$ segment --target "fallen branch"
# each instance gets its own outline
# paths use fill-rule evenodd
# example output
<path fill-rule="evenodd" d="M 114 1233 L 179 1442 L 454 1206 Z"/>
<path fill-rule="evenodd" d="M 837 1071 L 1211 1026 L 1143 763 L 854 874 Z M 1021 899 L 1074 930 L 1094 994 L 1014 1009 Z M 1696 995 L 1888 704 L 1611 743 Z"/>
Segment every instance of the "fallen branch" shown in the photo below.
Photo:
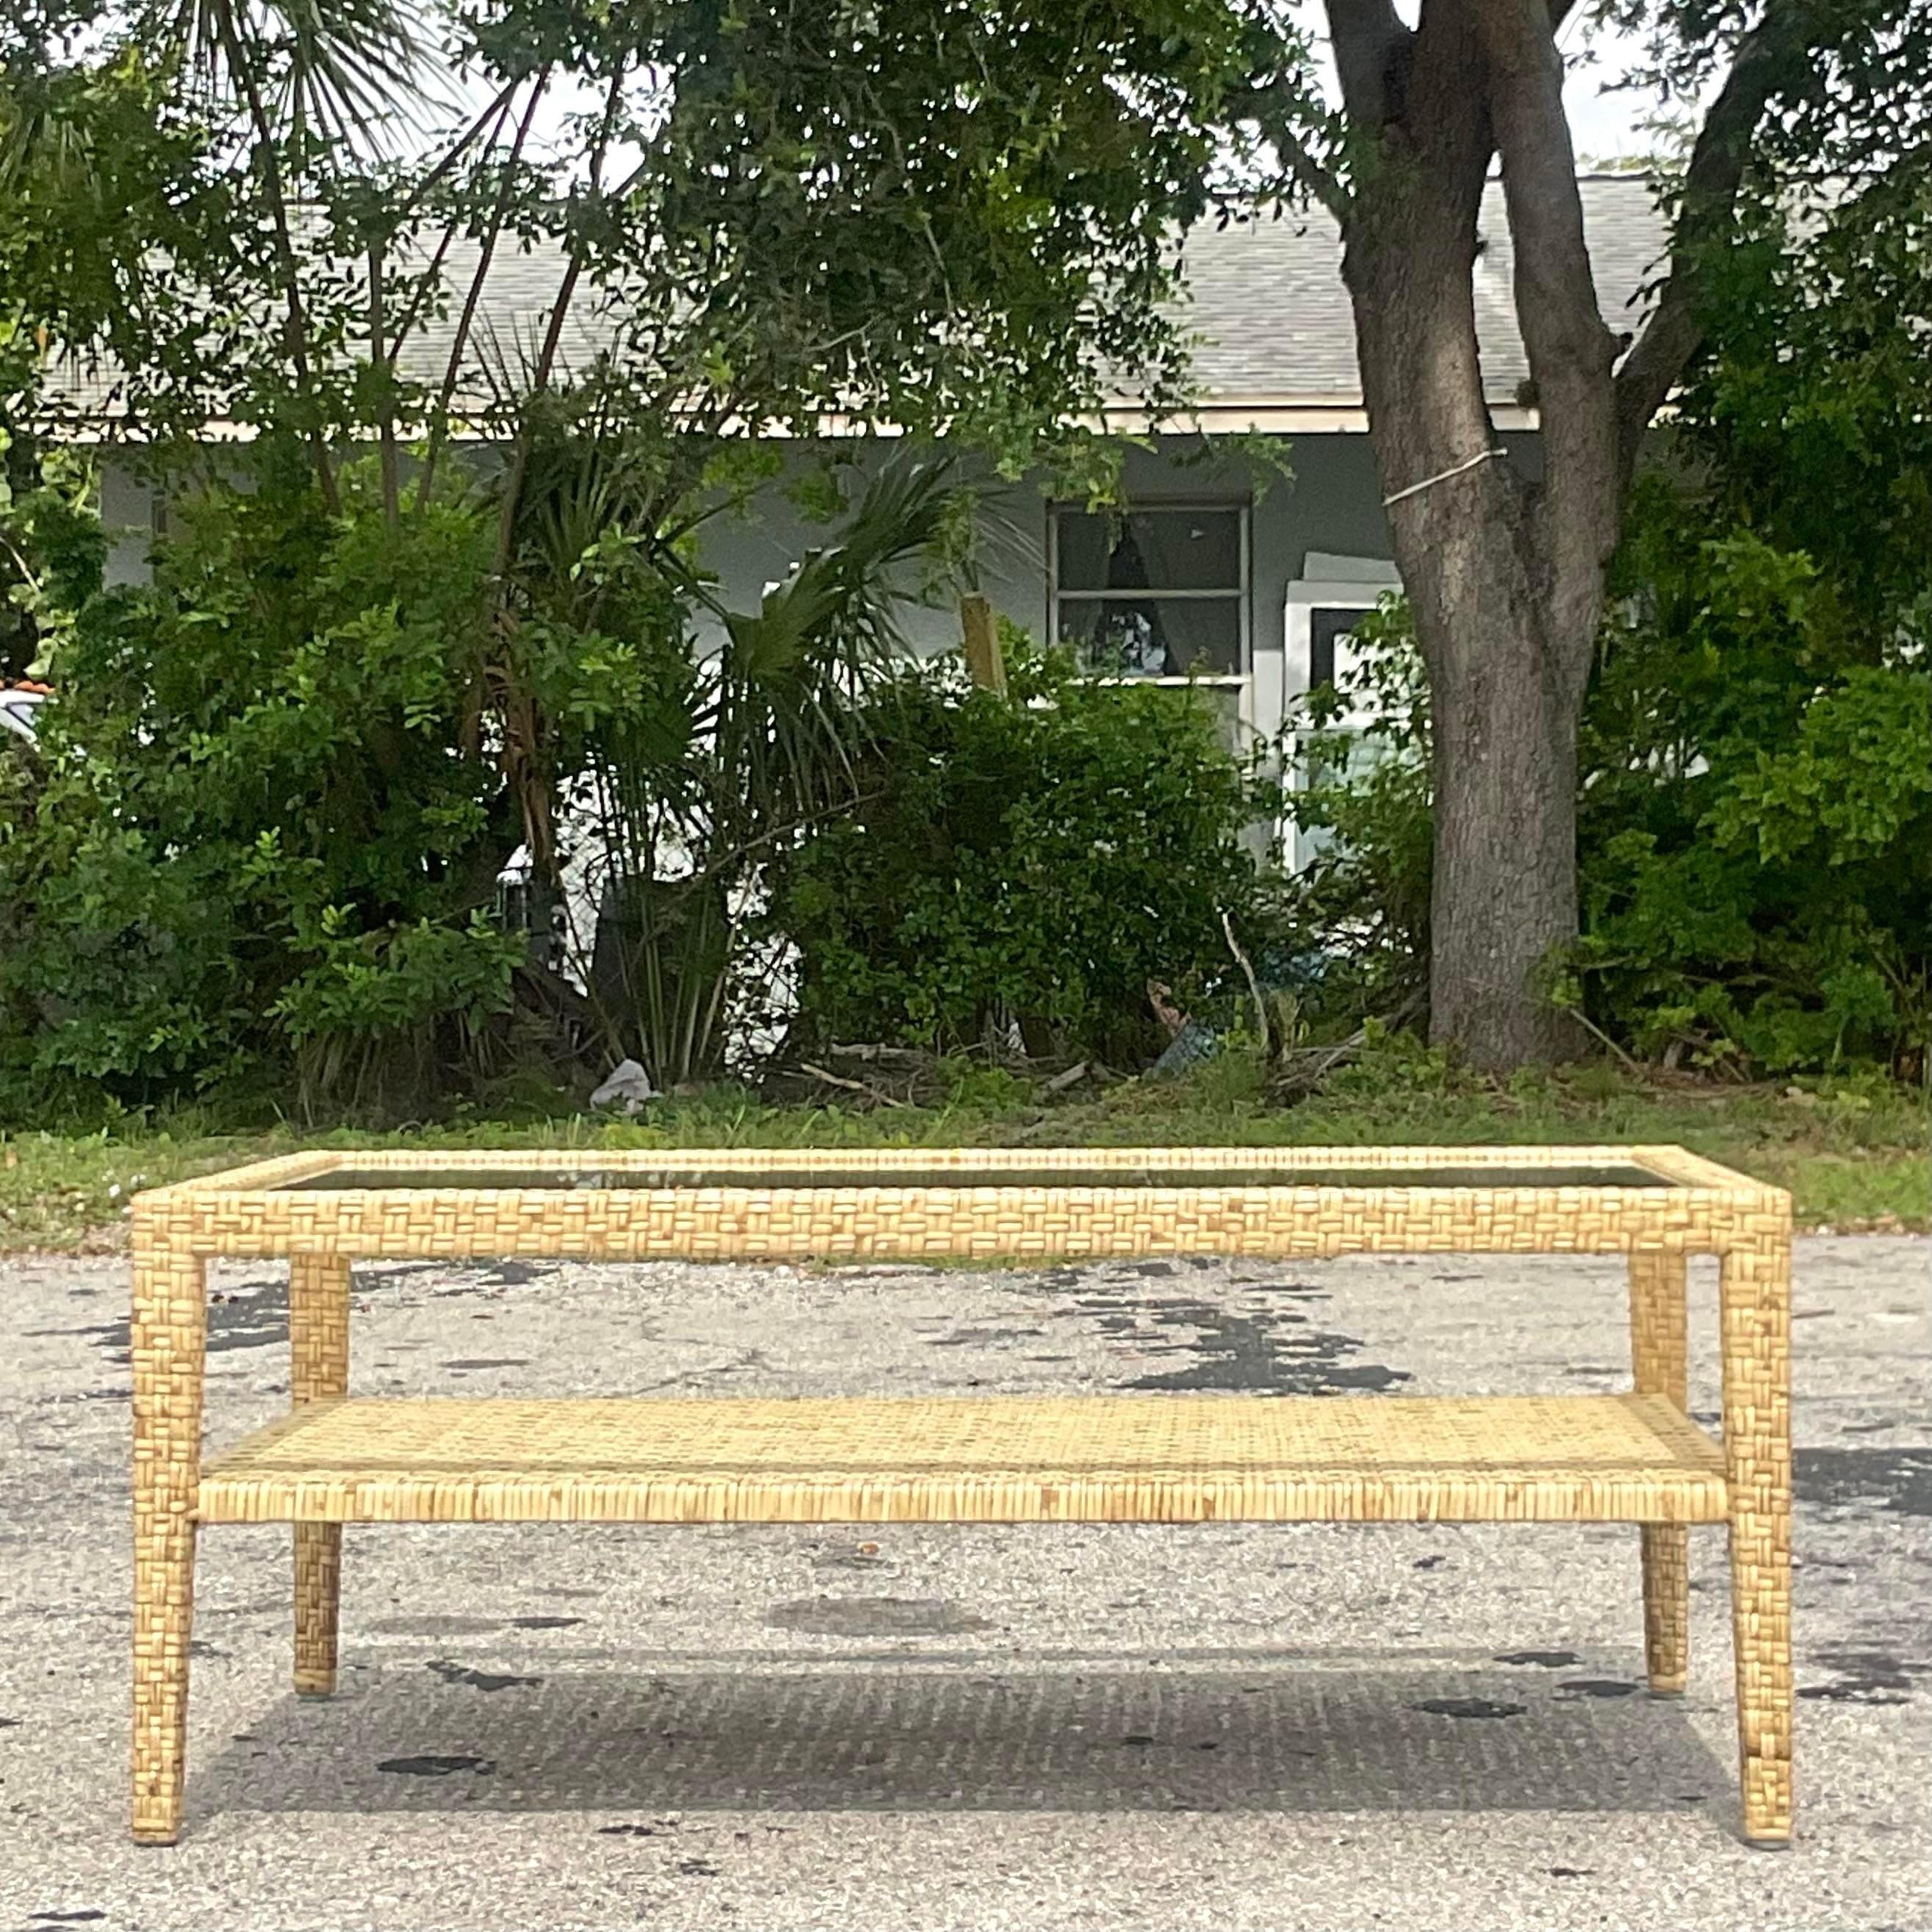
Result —
<path fill-rule="evenodd" d="M 1228 948 L 1244 974 L 1254 1007 L 1261 1048 L 1264 1064 L 1270 1057 L 1270 1030 L 1266 1006 L 1251 961 L 1236 938 L 1230 916 L 1224 908 L 1220 914 L 1222 927 Z"/>
<path fill-rule="evenodd" d="M 895 1064 L 902 1067 L 919 1070 L 931 1068 L 938 1064 L 938 1057 L 924 1048 L 878 1043 L 830 1043 L 825 1050 L 830 1057 L 878 1064 Z"/>
<path fill-rule="evenodd" d="M 1360 1029 L 1341 1042 L 1327 1046 L 1294 1049 L 1282 1056 L 1279 1077 L 1273 1086 L 1274 1096 L 1291 1101 L 1313 1090 L 1327 1075 L 1346 1061 L 1357 1056 L 1367 1040 L 1366 1028 Z"/>
<path fill-rule="evenodd" d="M 1570 1009 L 1571 1016 L 1620 1060 L 1628 1070 L 1641 1077 L 1645 1072 L 1640 1063 L 1589 1018 L 1580 1006 Z"/>
<path fill-rule="evenodd" d="M 812 1063 L 801 1061 L 800 1070 L 825 1084 L 865 1095 L 882 1105 L 903 1108 L 909 1104 L 866 1082 L 835 1074 Z"/>
<path fill-rule="evenodd" d="M 1369 1042 L 1369 1026 L 1366 1024 L 1341 1041 L 1328 1046 L 1295 1048 L 1284 1053 L 1277 1064 L 1279 1075 L 1269 1089 L 1272 1098 L 1290 1103 L 1310 1092 L 1336 1067 L 1357 1057 Z M 1423 1007 L 1424 995 L 1419 992 L 1411 994 L 1382 1024 L 1388 1032 L 1396 1031 Z"/>
<path fill-rule="evenodd" d="M 1043 1094 L 1051 1095 L 1060 1093 L 1072 1086 L 1088 1074 L 1089 1063 L 1082 1060 L 1045 1082 L 1041 1090 Z"/>

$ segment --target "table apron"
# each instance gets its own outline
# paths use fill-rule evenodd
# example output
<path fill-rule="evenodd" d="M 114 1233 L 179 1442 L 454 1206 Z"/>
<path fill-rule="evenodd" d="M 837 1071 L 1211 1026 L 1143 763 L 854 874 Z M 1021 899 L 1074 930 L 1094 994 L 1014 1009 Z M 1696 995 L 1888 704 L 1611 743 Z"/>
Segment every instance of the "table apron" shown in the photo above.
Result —
<path fill-rule="evenodd" d="M 170 1246 L 202 1256 L 261 1258 L 311 1253 L 359 1258 L 464 1259 L 526 1256 L 589 1259 L 793 1260 L 1088 1258 L 1190 1254 L 1286 1258 L 1384 1252 L 1611 1255 L 1642 1252 L 1720 1254 L 1760 1240 L 1770 1210 L 1762 1202 L 1673 1198 L 1661 1206 L 1582 1204 L 1546 1196 L 1478 1207 L 1388 1203 L 1294 1210 L 1226 1203 L 1178 1208 L 1048 1208 L 1004 1217 L 983 1206 L 890 1205 L 802 1209 L 794 1214 L 722 1206 L 657 1209 L 643 1203 L 585 1204 L 580 1196 L 511 1211 L 481 1202 L 442 1214 L 428 1201 L 375 1207 L 277 1200 L 264 1208 L 208 1200 L 174 1216 L 162 1238 Z"/>

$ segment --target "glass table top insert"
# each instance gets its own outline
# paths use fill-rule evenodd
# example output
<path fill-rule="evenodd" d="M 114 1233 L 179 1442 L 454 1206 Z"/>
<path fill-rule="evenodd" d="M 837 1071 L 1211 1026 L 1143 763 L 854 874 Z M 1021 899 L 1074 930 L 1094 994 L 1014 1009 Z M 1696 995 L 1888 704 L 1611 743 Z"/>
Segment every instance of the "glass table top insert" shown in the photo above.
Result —
<path fill-rule="evenodd" d="M 704 1167 L 664 1166 L 544 1168 L 488 1167 L 451 1162 L 382 1168 L 346 1166 L 274 1184 L 272 1192 L 404 1191 L 436 1190 L 630 1192 L 739 1188 L 760 1190 L 869 1188 L 898 1190 L 999 1188 L 1212 1189 L 1290 1186 L 1342 1188 L 1680 1188 L 1685 1184 L 1633 1162 L 1570 1166 L 1410 1166 L 1400 1168 L 1345 1166 L 1196 1168 L 1156 1165 L 1085 1168 L 1074 1163 L 1033 1168 L 908 1167 L 883 1168 L 734 1167 L 727 1159 Z"/>

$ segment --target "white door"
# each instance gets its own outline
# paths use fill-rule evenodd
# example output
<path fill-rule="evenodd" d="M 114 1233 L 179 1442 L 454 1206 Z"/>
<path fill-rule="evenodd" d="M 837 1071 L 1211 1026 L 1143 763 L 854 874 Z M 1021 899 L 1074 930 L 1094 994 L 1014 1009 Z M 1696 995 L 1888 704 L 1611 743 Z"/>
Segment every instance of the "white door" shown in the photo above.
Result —
<path fill-rule="evenodd" d="M 1291 722 L 1300 700 L 1324 682 L 1347 682 L 1360 663 L 1350 634 L 1364 614 L 1375 608 L 1384 593 L 1401 587 L 1393 564 L 1382 560 L 1310 554 L 1304 566 L 1310 574 L 1288 584 L 1285 604 L 1283 677 L 1275 729 L 1282 731 Z M 1283 826 L 1280 849 L 1289 868 L 1299 871 L 1319 848 L 1324 836 L 1288 824 Z M 1296 735 L 1284 742 L 1288 785 L 1294 790 L 1308 782 L 1310 774 Z M 1352 722 L 1345 712 L 1335 724 L 1345 730 Z"/>

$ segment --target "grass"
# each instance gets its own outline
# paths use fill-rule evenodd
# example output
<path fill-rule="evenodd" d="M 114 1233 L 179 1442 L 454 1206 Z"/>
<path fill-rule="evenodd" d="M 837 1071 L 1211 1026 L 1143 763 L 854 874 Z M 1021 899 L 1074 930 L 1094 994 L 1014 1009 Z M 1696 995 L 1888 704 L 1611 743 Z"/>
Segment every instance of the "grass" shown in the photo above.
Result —
<path fill-rule="evenodd" d="M 658 1102 L 636 1122 L 522 1108 L 497 1118 L 465 1114 L 390 1132 L 346 1128 L 302 1134 L 286 1124 L 241 1130 L 205 1113 L 126 1119 L 92 1131 L 0 1130 L 0 1252 L 112 1250 L 123 1240 L 126 1200 L 135 1190 L 307 1146 L 543 1147 L 1432 1144 L 1613 1142 L 1676 1143 L 1792 1191 L 1800 1226 L 1843 1230 L 1926 1230 L 1932 1191 L 1924 1096 L 1875 1078 L 1748 1087 L 1684 1079 L 1640 1081 L 1604 1066 L 1493 1082 L 1455 1072 L 1438 1056 L 1394 1046 L 1334 1076 L 1322 1091 L 1288 1108 L 1268 1103 L 1258 1065 L 1232 1052 L 1175 1084 L 1124 1083 L 1096 1096 L 1052 1101 L 1012 1074 L 960 1064 L 944 1103 L 922 1108 L 764 1104 L 745 1089 L 725 1086 Z"/>

